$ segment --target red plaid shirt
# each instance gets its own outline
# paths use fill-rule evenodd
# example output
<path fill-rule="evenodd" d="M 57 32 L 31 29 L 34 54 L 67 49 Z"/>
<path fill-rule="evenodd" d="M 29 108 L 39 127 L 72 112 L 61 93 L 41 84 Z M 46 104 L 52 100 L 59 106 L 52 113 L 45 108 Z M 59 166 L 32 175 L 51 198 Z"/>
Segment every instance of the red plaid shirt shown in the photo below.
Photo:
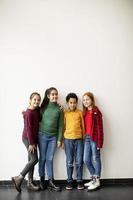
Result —
<path fill-rule="evenodd" d="M 89 134 L 91 138 L 92 141 L 96 142 L 98 148 L 102 148 L 103 146 L 103 141 L 104 137 L 102 136 L 104 136 L 103 131 L 103 125 L 102 114 L 98 108 L 96 107 L 92 109 L 92 125 L 90 130 L 90 134 Z"/>

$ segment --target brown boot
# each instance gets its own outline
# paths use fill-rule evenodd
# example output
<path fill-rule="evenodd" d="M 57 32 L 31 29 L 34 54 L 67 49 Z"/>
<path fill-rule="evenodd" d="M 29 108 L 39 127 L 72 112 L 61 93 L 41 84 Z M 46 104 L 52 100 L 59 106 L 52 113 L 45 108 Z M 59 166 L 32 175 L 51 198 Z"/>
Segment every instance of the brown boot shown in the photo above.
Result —
<path fill-rule="evenodd" d="M 12 177 L 12 181 L 15 187 L 18 192 L 21 192 L 21 185 L 24 178 L 22 175 L 18 175 L 20 176 Z"/>
<path fill-rule="evenodd" d="M 34 180 L 29 180 L 27 183 L 27 188 L 30 190 L 37 191 L 41 188 L 39 186 L 35 185 L 36 184 L 32 181 Z"/>

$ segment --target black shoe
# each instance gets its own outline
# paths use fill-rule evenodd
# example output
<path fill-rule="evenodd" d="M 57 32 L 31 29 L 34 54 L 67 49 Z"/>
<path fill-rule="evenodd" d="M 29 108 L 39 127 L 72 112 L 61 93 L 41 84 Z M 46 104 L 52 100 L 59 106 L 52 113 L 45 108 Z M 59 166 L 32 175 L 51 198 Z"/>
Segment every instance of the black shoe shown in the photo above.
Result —
<path fill-rule="evenodd" d="M 28 189 L 34 191 L 39 191 L 40 187 L 36 185 L 35 184 L 33 181 L 28 181 L 27 186 Z"/>
<path fill-rule="evenodd" d="M 40 177 L 40 188 L 41 190 L 45 190 L 47 187 L 46 180 L 45 182 L 44 177 Z"/>
<path fill-rule="evenodd" d="M 55 185 L 53 178 L 52 180 L 49 180 L 48 185 L 49 190 L 50 189 L 58 192 L 59 191 L 61 191 L 61 188 L 60 187 Z"/>
<path fill-rule="evenodd" d="M 73 189 L 73 185 L 72 182 L 68 182 L 66 186 L 66 190 L 72 190 Z"/>
<path fill-rule="evenodd" d="M 82 182 L 78 182 L 77 185 L 77 189 L 79 190 L 83 190 L 84 188 L 83 182 L 81 181 Z"/>

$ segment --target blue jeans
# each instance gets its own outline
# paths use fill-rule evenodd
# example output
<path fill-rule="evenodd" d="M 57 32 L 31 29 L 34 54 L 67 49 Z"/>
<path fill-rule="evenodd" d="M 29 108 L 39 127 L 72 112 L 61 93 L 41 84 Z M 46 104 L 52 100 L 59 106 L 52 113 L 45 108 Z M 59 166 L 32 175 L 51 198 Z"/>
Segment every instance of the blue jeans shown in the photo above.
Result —
<path fill-rule="evenodd" d="M 96 142 L 92 141 L 90 138 L 90 136 L 86 136 L 85 138 L 84 147 L 84 153 L 83 160 L 87 167 L 91 175 L 91 176 L 95 176 L 100 177 L 101 173 L 101 163 L 100 154 L 100 150 L 97 150 Z"/>
<path fill-rule="evenodd" d="M 39 158 L 39 176 L 42 177 L 44 176 L 45 178 L 45 165 L 46 163 L 46 167 L 48 178 L 48 179 L 52 179 L 54 178 L 53 171 L 53 159 L 56 147 L 56 140 L 57 142 L 56 136 L 51 136 L 47 135 L 44 133 L 39 132 L 38 140 L 39 152 L 40 157 Z"/>
<path fill-rule="evenodd" d="M 75 159 L 76 168 L 77 176 L 77 182 L 83 181 L 82 180 L 82 175 L 83 159 L 83 141 L 80 139 L 65 139 L 64 142 L 66 158 L 67 175 L 68 177 L 67 181 L 70 182 L 74 181 L 73 180 L 72 176 L 73 172 L 73 167 L 74 157 Z"/>

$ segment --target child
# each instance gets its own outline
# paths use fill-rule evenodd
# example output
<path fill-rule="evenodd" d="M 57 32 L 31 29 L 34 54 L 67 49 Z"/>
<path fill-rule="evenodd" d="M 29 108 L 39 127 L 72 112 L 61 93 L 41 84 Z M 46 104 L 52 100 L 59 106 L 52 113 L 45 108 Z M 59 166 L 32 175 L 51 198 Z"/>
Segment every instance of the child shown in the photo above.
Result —
<path fill-rule="evenodd" d="M 40 114 L 40 110 L 39 106 L 41 99 L 40 94 L 39 94 L 35 92 L 30 95 L 30 103 L 28 109 L 23 113 L 24 119 L 24 128 L 22 138 L 22 140 L 27 149 L 28 153 L 28 162 L 22 171 L 19 176 L 13 177 L 12 178 L 13 183 L 15 186 L 17 191 L 20 192 L 21 192 L 21 185 L 23 181 L 26 174 L 28 173 L 28 181 L 27 185 L 28 189 L 35 190 L 35 191 L 39 190 L 39 187 L 34 184 L 33 179 L 34 167 L 37 162 L 38 162 L 37 149 L 37 137 L 39 128 Z"/>
<path fill-rule="evenodd" d="M 67 176 L 68 176 L 67 180 L 67 184 L 66 189 L 68 190 L 72 190 L 73 188 L 73 181 L 72 177 L 73 173 L 73 164 L 75 158 L 77 177 L 77 189 L 81 190 L 84 189 L 84 188 L 82 180 L 82 172 L 83 158 L 82 160 L 83 154 L 83 143 L 84 125 L 84 121 L 82 111 L 81 111 L 78 109 L 77 108 L 78 98 L 76 94 L 74 93 L 69 93 L 66 98 L 66 101 L 69 109 L 64 112 L 64 143 L 66 158 Z"/>
<path fill-rule="evenodd" d="M 60 191 L 61 189 L 60 187 L 56 186 L 54 182 L 53 167 L 53 158 L 55 153 L 56 147 L 56 142 L 58 147 L 61 146 L 62 137 L 63 133 L 63 113 L 58 104 L 57 105 L 58 96 L 58 92 L 56 88 L 52 87 L 48 89 L 47 89 L 45 93 L 44 99 L 41 105 L 41 111 L 42 119 L 40 123 L 38 140 L 39 144 L 39 150 L 40 154 L 39 163 L 40 186 L 42 190 L 46 189 L 47 186 L 45 180 L 45 166 L 46 164 L 46 168 L 48 177 L 48 187 L 53 190 L 56 191 Z"/>
<path fill-rule="evenodd" d="M 99 109 L 95 106 L 95 102 L 93 94 L 89 92 L 88 92 L 83 95 L 83 106 L 85 125 L 85 134 L 84 151 L 84 155 L 83 159 L 91 175 L 91 180 L 89 183 L 85 183 L 85 187 L 88 187 L 88 190 L 93 190 L 99 187 L 100 185 L 101 166 L 100 151 L 103 145 L 103 128 L 102 115 Z"/>

